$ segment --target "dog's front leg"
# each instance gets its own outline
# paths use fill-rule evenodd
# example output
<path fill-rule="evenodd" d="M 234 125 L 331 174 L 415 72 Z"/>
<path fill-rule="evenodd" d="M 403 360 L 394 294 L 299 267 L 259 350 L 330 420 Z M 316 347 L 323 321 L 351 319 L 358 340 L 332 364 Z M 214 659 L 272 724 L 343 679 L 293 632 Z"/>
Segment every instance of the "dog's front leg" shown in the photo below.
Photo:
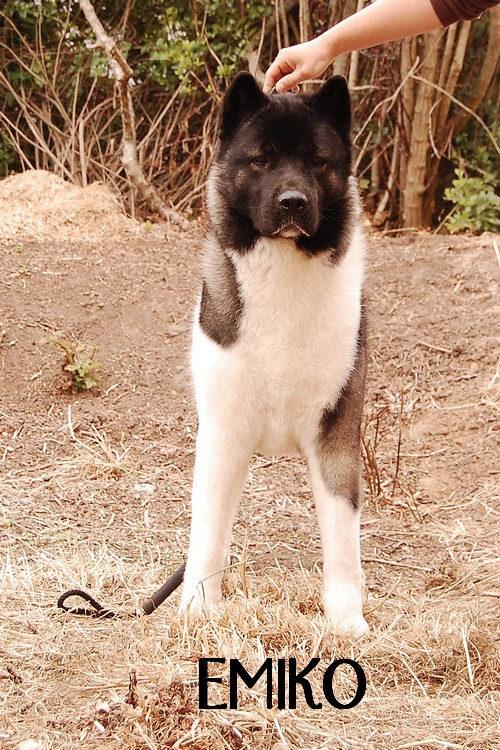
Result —
<path fill-rule="evenodd" d="M 315 443 L 306 450 L 310 478 L 316 506 L 323 551 L 323 566 L 324 586 L 323 597 L 325 616 L 331 620 L 338 631 L 361 637 L 369 628 L 363 616 L 362 595 L 362 575 L 360 555 L 361 476 L 360 445 L 360 432 L 363 404 L 366 356 L 361 335 L 354 369 L 335 406 L 324 410 Z"/>
<path fill-rule="evenodd" d="M 197 441 L 192 500 L 192 516 L 189 548 L 180 609 L 218 602 L 222 597 L 221 587 L 222 573 L 229 547 L 234 518 L 241 496 L 247 473 L 251 453 L 242 446 L 236 434 L 231 434 L 221 429 L 220 425 L 212 426 L 200 422 Z"/>
<path fill-rule="evenodd" d="M 323 599 L 325 616 L 331 621 L 338 632 L 344 632 L 356 637 L 361 637 L 369 628 L 363 616 L 362 595 L 362 574 L 360 558 L 360 509 L 357 498 L 357 484 L 354 474 L 357 470 L 357 463 L 347 456 L 331 456 L 331 474 L 327 478 L 325 468 L 316 455 L 309 457 L 309 473 L 315 501 L 323 550 Z M 351 464 L 351 470 L 346 470 L 347 464 Z"/>

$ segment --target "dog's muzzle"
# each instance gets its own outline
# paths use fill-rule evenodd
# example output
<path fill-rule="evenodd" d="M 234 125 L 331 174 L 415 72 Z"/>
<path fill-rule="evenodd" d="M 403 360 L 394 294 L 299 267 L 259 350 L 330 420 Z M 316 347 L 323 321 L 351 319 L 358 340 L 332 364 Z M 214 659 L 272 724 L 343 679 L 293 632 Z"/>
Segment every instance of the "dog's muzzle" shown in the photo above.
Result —
<path fill-rule="evenodd" d="M 300 235 L 310 236 L 312 234 L 311 219 L 311 213 L 308 198 L 304 193 L 298 190 L 285 190 L 277 198 L 277 211 L 279 218 L 279 228 L 272 234 L 290 238 L 297 237 Z"/>
<path fill-rule="evenodd" d="M 308 200 L 305 194 L 296 190 L 286 190 L 278 196 L 278 201 L 281 212 L 290 216 L 302 213 L 307 208 Z"/>

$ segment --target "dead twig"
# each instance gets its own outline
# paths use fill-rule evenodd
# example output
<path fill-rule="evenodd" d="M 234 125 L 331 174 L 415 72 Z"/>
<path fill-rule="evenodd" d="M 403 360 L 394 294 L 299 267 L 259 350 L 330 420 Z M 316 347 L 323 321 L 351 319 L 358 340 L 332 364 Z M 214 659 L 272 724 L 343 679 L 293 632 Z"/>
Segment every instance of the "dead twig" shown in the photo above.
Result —
<path fill-rule="evenodd" d="M 122 144 L 122 162 L 128 177 L 143 198 L 155 212 L 159 214 L 162 218 L 186 228 L 190 225 L 176 210 L 168 208 L 153 186 L 148 182 L 140 165 L 138 157 L 135 121 L 135 113 L 132 100 L 131 89 L 134 84 L 133 72 L 115 42 L 105 31 L 92 5 L 89 0 L 79 0 L 80 6 L 96 37 L 96 42 L 107 54 L 112 72 L 115 79 L 120 101 L 123 131 Z"/>

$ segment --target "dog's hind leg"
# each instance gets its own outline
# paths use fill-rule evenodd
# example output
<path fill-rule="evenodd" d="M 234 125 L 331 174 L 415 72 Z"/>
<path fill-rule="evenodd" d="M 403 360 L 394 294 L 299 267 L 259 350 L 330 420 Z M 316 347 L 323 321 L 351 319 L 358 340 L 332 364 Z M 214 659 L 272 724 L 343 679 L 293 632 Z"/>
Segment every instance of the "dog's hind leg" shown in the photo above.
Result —
<path fill-rule="evenodd" d="M 201 422 L 198 434 L 192 498 L 192 516 L 189 549 L 180 609 L 218 602 L 222 597 L 221 588 L 222 572 L 229 548 L 234 517 L 240 500 L 252 452 L 243 448 L 236 435 L 221 430 L 220 425 L 214 430 Z"/>

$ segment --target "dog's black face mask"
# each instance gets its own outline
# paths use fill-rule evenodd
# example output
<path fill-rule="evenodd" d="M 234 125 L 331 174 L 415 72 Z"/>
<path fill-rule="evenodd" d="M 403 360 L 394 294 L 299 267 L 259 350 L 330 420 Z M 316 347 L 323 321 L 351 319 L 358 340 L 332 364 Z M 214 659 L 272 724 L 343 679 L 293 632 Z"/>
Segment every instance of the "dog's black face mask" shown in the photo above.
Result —
<path fill-rule="evenodd" d="M 311 254 L 338 247 L 349 215 L 348 180 L 351 170 L 351 153 L 350 130 L 351 121 L 350 98 L 345 80 L 338 76 L 328 80 L 315 95 L 278 94 L 266 98 L 250 74 L 239 74 L 227 92 L 223 105 L 215 170 L 215 192 L 209 201 L 215 232 L 222 232 L 224 245 L 242 252 L 249 251 L 259 236 L 292 238 L 299 249 Z"/>

